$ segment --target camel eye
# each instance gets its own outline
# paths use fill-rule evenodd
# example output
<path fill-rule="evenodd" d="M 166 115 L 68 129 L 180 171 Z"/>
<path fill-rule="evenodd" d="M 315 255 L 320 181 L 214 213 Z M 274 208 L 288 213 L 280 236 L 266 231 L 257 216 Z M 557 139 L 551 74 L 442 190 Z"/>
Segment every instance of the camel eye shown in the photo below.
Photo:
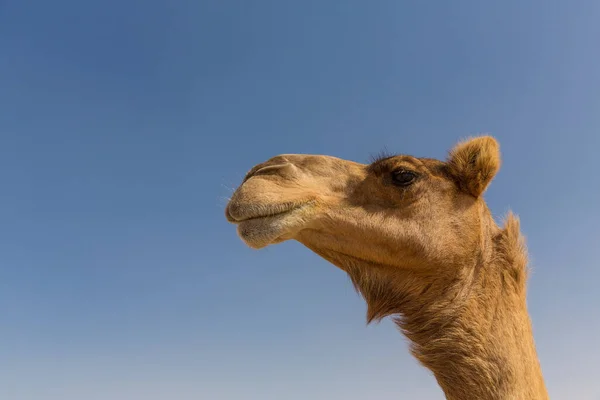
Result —
<path fill-rule="evenodd" d="M 405 187 L 408 186 L 414 182 L 417 177 L 417 176 L 414 172 L 405 170 L 397 170 L 399 171 L 394 171 L 392 174 L 392 179 L 394 183 L 395 184 L 399 186 Z"/>

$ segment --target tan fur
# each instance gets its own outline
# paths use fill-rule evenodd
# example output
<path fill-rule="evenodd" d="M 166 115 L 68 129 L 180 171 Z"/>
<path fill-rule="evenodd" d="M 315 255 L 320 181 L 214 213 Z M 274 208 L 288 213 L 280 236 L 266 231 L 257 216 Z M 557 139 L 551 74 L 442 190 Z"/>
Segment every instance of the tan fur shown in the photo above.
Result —
<path fill-rule="evenodd" d="M 296 240 L 346 272 L 368 305 L 367 318 L 368 322 L 391 316 L 411 342 L 411 352 L 421 363 L 432 371 L 448 399 L 548 399 L 536 352 L 526 301 L 527 255 L 517 218 L 510 213 L 502 227 L 497 226 L 481 196 L 500 168 L 499 146 L 493 137 L 483 136 L 460 143 L 450 153 L 447 162 L 404 155 L 384 158 L 367 165 L 327 156 L 301 155 L 281 155 L 253 168 L 236 191 L 226 209 L 227 220 L 238 225 L 238 235 L 251 247 L 260 248 L 287 240 Z M 393 179 L 401 171 L 417 176 L 413 183 L 404 187 Z"/>
<path fill-rule="evenodd" d="M 498 143 L 492 138 L 488 136 L 484 136 L 463 142 L 457 145 L 451 152 L 448 162 L 451 172 L 458 180 L 463 189 L 469 192 L 476 197 L 481 195 L 489 184 L 500 167 L 500 159 Z"/>

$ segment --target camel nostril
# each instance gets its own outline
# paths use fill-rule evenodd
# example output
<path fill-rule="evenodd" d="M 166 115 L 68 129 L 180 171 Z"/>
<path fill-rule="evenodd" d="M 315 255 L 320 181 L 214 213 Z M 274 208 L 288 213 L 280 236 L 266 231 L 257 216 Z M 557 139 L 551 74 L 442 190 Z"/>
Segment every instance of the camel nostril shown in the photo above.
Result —
<path fill-rule="evenodd" d="M 284 164 L 268 165 L 261 168 L 254 172 L 255 173 L 251 176 L 274 174 L 283 169 L 287 166 L 291 164 L 287 163 L 286 163 Z"/>
<path fill-rule="evenodd" d="M 287 171 L 294 166 L 284 158 L 280 156 L 271 159 L 264 163 L 259 164 L 252 168 L 246 175 L 242 183 L 244 183 L 252 177 L 259 175 L 266 175 L 285 174 L 285 171 Z"/>

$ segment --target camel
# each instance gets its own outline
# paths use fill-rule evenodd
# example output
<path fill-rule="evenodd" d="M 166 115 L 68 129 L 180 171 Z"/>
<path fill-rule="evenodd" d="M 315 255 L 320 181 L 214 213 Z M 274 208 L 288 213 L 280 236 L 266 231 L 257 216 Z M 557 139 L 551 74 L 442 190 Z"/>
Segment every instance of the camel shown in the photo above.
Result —
<path fill-rule="evenodd" d="M 347 273 L 355 287 L 367 303 L 367 323 L 390 316 L 409 340 L 411 353 L 422 365 L 431 370 L 447 399 L 457 400 L 476 399 L 549 399 L 538 358 L 526 303 L 527 253 L 518 218 L 510 212 L 501 227 L 496 224 L 483 197 L 485 191 L 499 170 L 501 162 L 499 144 L 492 136 L 477 136 L 458 142 L 444 161 L 407 155 L 382 156 L 367 165 L 324 155 L 285 154 L 277 156 L 252 168 L 234 193 L 225 210 L 227 221 L 237 225 L 238 236 L 250 247 L 257 249 L 288 240 L 295 240 Z"/>

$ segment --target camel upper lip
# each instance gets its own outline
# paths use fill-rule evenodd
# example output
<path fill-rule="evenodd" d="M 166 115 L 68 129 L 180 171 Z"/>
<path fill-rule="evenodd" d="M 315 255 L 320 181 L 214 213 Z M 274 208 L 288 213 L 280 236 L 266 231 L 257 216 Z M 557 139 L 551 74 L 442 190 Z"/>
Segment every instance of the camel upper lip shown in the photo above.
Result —
<path fill-rule="evenodd" d="M 286 203 L 282 204 L 263 205 L 249 204 L 230 203 L 226 208 L 225 212 L 227 220 L 232 223 L 239 223 L 251 220 L 272 217 L 290 212 L 302 207 L 305 206 L 305 203 L 297 204 Z"/>

